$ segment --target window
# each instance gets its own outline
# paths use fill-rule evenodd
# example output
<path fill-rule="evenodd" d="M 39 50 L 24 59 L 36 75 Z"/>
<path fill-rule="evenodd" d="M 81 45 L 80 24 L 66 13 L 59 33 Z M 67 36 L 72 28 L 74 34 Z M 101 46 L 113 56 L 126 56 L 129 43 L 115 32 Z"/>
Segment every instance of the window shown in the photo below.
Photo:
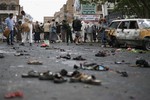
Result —
<path fill-rule="evenodd" d="M 117 29 L 118 25 L 119 25 L 120 21 L 116 21 L 118 22 L 113 22 L 108 26 L 111 28 Z"/>
<path fill-rule="evenodd" d="M 11 4 L 10 6 L 10 10 L 15 10 L 15 5 Z"/>
<path fill-rule="evenodd" d="M 7 6 L 6 3 L 2 3 L 1 5 L 0 3 L 0 10 L 7 10 Z"/>
<path fill-rule="evenodd" d="M 129 29 L 138 29 L 139 28 L 137 22 L 138 21 L 130 21 L 130 24 Z"/>
<path fill-rule="evenodd" d="M 97 11 L 102 11 L 102 7 L 99 3 L 97 6 Z"/>
<path fill-rule="evenodd" d="M 129 21 L 122 21 L 120 25 L 119 24 L 119 29 L 128 29 L 129 25 Z"/>

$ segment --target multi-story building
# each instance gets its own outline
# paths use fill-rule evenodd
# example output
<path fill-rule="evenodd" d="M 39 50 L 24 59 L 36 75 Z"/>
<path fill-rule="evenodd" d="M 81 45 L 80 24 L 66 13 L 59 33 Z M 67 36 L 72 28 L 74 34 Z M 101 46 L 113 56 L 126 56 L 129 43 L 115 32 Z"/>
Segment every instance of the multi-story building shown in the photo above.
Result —
<path fill-rule="evenodd" d="M 74 0 L 67 0 L 66 5 L 66 12 L 65 13 L 66 19 L 70 24 L 73 20 L 74 14 L 73 16 L 74 12 L 74 5 L 73 7 L 74 3 Z"/>
<path fill-rule="evenodd" d="M 59 12 L 55 12 L 54 17 L 56 22 L 60 22 L 60 12 L 58 11 Z"/>
<path fill-rule="evenodd" d="M 19 0 L 0 0 L 0 21 L 4 20 L 8 15 L 8 14 L 13 13 L 15 16 L 15 20 L 17 20 L 17 15 L 21 14 L 20 13 L 20 9 Z"/>
<path fill-rule="evenodd" d="M 44 23 L 46 23 L 48 21 L 52 21 L 53 18 L 54 20 L 54 17 L 50 16 L 45 16 L 44 19 Z"/>
<path fill-rule="evenodd" d="M 60 22 L 62 22 L 62 20 L 66 20 L 67 19 L 66 12 L 66 4 L 64 4 L 62 8 L 60 10 Z"/>

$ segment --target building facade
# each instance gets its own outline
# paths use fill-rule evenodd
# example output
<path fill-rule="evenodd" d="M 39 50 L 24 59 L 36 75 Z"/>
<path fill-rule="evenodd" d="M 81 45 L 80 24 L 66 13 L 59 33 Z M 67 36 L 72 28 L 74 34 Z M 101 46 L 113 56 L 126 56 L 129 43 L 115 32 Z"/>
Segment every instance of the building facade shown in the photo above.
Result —
<path fill-rule="evenodd" d="M 17 17 L 20 13 L 20 9 L 19 0 L 0 0 L 0 21 L 2 21 L 9 15 L 7 14 L 13 13 L 16 21 L 17 19 Z"/>

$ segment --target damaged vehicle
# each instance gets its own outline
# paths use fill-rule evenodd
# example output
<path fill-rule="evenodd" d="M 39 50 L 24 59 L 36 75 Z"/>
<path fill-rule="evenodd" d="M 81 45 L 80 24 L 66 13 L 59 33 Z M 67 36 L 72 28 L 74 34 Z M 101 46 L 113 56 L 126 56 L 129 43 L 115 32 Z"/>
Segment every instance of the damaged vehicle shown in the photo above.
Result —
<path fill-rule="evenodd" d="M 114 47 L 119 47 L 120 45 L 124 45 L 128 46 L 127 45 L 131 46 L 142 47 L 147 50 L 150 50 L 150 19 L 122 19 L 118 20 L 114 20 L 110 23 L 109 27 L 106 31 L 108 38 L 109 44 Z"/>

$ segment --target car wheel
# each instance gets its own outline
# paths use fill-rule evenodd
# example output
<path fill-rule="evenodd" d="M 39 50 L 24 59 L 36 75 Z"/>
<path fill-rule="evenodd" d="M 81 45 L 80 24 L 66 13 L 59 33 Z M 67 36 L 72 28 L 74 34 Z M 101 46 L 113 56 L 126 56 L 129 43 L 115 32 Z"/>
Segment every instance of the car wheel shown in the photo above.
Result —
<path fill-rule="evenodd" d="M 150 41 L 145 42 L 145 46 L 144 44 L 146 50 L 150 51 Z"/>
<path fill-rule="evenodd" d="M 118 41 L 115 37 L 113 37 L 112 42 L 112 46 L 115 47 L 120 47 L 120 45 Z"/>

